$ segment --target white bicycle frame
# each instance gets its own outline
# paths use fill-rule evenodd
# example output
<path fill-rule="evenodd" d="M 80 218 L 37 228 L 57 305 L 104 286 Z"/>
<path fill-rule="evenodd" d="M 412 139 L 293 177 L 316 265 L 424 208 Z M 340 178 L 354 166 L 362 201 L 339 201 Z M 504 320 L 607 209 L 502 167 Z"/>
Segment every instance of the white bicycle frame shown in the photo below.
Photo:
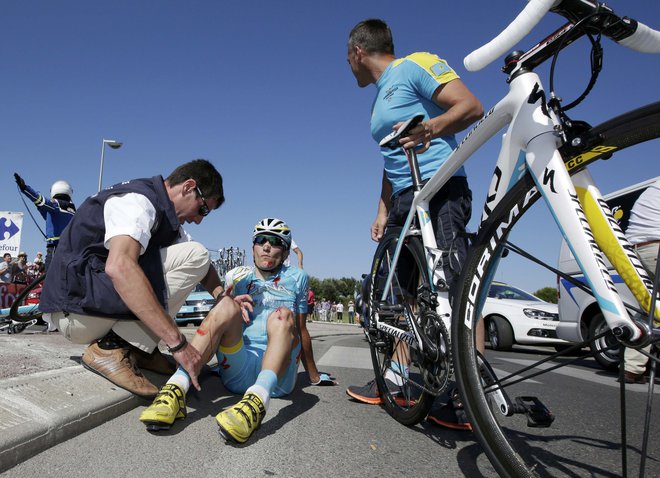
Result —
<path fill-rule="evenodd" d="M 405 236 L 421 234 L 426 254 L 428 269 L 435 285 L 439 279 L 444 279 L 442 268 L 436 267 L 440 257 L 429 213 L 429 202 L 456 171 L 487 141 L 508 124 L 489 190 L 481 222 L 485 221 L 509 189 L 528 171 L 537 186 L 528 193 L 527 201 L 540 192 L 573 253 L 611 329 L 620 331 L 631 341 L 640 337 L 640 331 L 632 322 L 607 270 L 602 253 L 596 242 L 581 205 L 573 182 L 558 150 L 560 143 L 560 121 L 547 106 L 541 80 L 535 72 L 526 72 L 516 76 L 510 83 L 509 93 L 479 121 L 435 174 L 420 191 L 416 191 L 392 260 L 393 265 L 397 263 Z M 605 216 L 612 216 L 585 168 L 575 175 L 576 182 L 598 199 Z M 440 294 L 437 311 L 446 323 L 452 313 L 445 294 Z M 409 333 L 405 336 L 396 328 L 398 338 L 421 350 L 421 340 Z M 391 267 L 381 300 L 385 300 L 393 279 L 395 267 Z M 478 274 L 472 277 L 472 290 L 476 290 L 481 281 L 491 279 Z M 646 284 L 651 284 L 638 259 L 635 268 Z M 521 212 L 517 207 L 510 211 L 509 222 L 514 221 Z M 376 314 L 376 328 L 387 332 L 392 328 L 379 322 Z M 473 297 L 470 304 L 480 308 L 484 298 Z M 410 228 L 415 214 L 418 220 L 419 230 Z M 490 254 L 498 254 L 493 244 Z M 621 233 L 616 239 L 626 241 Z"/>

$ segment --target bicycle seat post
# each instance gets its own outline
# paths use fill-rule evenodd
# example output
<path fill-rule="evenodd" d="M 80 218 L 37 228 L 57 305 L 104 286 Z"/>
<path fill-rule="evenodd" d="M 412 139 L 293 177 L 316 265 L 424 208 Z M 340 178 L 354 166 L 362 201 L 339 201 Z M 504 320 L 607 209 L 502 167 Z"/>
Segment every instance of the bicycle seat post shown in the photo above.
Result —
<path fill-rule="evenodd" d="M 421 178 L 421 173 L 419 168 L 419 164 L 417 158 L 416 152 L 414 148 L 408 149 L 402 147 L 407 157 L 411 173 L 412 180 L 413 184 L 413 191 L 417 192 L 420 191 L 423 185 Z"/>

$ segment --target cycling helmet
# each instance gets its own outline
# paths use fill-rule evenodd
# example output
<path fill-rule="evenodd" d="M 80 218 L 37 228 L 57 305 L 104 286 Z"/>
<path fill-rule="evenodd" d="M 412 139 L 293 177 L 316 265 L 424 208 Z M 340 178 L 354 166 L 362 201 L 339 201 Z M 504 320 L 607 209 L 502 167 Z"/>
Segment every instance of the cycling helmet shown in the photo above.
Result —
<path fill-rule="evenodd" d="M 277 218 L 264 218 L 255 225 L 253 233 L 253 238 L 259 235 L 273 235 L 282 239 L 285 243 L 287 247 L 287 251 L 290 248 L 292 239 L 291 238 L 291 231 L 288 225 L 283 221 Z"/>
<path fill-rule="evenodd" d="M 56 195 L 66 195 L 72 197 L 73 193 L 73 189 L 67 181 L 61 180 L 57 180 L 59 181 L 54 182 L 51 188 L 50 196 L 53 197 Z"/>

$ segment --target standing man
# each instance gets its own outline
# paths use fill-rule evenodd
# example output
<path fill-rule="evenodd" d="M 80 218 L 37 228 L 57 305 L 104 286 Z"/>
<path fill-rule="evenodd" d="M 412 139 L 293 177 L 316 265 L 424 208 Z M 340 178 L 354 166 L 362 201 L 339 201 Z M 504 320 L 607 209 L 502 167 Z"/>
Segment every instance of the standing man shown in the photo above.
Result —
<path fill-rule="evenodd" d="M 299 358 L 308 373 L 312 385 L 337 385 L 328 374 L 318 372 L 313 355 L 311 340 L 306 327 L 308 276 L 302 269 L 286 267 L 283 263 L 289 253 L 292 241 L 290 228 L 281 219 L 265 218 L 256 225 L 253 232 L 253 249 L 254 267 L 240 266 L 228 272 L 226 278 L 228 290 L 232 289 L 236 299 L 225 297 L 214 307 L 201 324 L 190 345 L 200 353 L 204 364 L 217 354 L 220 376 L 225 387 L 233 393 L 243 394 L 243 398 L 235 405 L 217 414 L 215 418 L 225 439 L 233 442 L 244 443 L 260 425 L 267 411 L 270 398 L 288 395 L 295 386 Z M 175 420 L 186 416 L 185 397 L 191 385 L 191 377 L 180 366 L 149 407 L 142 412 L 140 419 L 150 431 L 169 429 Z"/>
<path fill-rule="evenodd" d="M 76 208 L 72 200 L 73 189 L 68 182 L 61 180 L 56 181 L 52 184 L 50 193 L 51 199 L 47 199 L 43 195 L 26 184 L 22 177 L 14 173 L 15 180 L 21 192 L 33 202 L 42 216 L 46 221 L 46 237 L 47 249 L 45 264 L 45 270 L 47 270 L 60 238 L 61 233 L 69 223 L 75 214 Z"/>
<path fill-rule="evenodd" d="M 198 351 L 187 343 L 185 336 L 181 334 L 173 318 L 194 286 L 200 282 L 216 298 L 223 293 L 215 268 L 210 266 L 209 254 L 204 246 L 192 240 L 181 226 L 186 223 L 199 224 L 213 210 L 218 208 L 224 201 L 222 177 L 210 162 L 199 159 L 179 166 L 165 179 L 161 176 L 123 182 L 102 191 L 85 200 L 63 233 L 47 274 L 39 308 L 49 314 L 52 321 L 66 338 L 74 343 L 89 344 L 82 357 L 83 366 L 123 388 L 143 397 L 154 397 L 159 390 L 141 374 L 140 367 L 167 375 L 175 370 L 158 350 L 157 345 L 162 340 L 175 359 L 190 375 L 192 381 L 197 385 L 197 376 L 204 363 Z"/>
<path fill-rule="evenodd" d="M 4 253 L 2 262 L 0 262 L 0 283 L 11 283 L 12 273 L 13 268 L 12 267 L 12 255 L 9 253 Z"/>
<path fill-rule="evenodd" d="M 629 241 L 633 246 L 651 279 L 655 279 L 657 261 L 660 245 L 660 178 L 646 188 L 635 202 L 631 210 L 626 235 Z M 635 349 L 626 347 L 624 354 L 624 379 L 626 383 L 647 383 L 645 374 L 649 358 Z M 642 349 L 648 353 L 651 349 L 650 345 Z"/>
<path fill-rule="evenodd" d="M 303 270 L 303 254 L 301 250 L 297 244 L 292 239 L 291 246 L 291 251 L 292 251 L 296 254 L 298 261 L 298 267 Z M 284 264 L 287 268 L 291 265 L 290 256 L 289 254 Z"/>
<path fill-rule="evenodd" d="M 354 303 L 351 299 L 348 304 L 348 318 L 349 324 L 354 324 L 355 312 L 355 305 Z"/>
<path fill-rule="evenodd" d="M 444 60 L 430 53 L 416 53 L 396 59 L 391 31 L 383 20 L 371 19 L 358 23 L 350 33 L 348 43 L 348 62 L 359 87 L 363 88 L 371 84 L 376 86 L 376 94 L 371 113 L 371 134 L 377 144 L 402 123 L 419 113 L 425 114 L 424 120 L 399 142 L 406 148 L 417 148 L 421 179 L 425 181 L 431 178 L 457 146 L 455 135 L 483 116 L 482 105 Z M 455 287 L 468 247 L 465 229 L 471 214 L 471 194 L 464 169 L 460 168 L 430 202 L 430 214 L 439 250 L 443 250 L 442 264 L 450 291 Z M 406 154 L 399 148 L 392 150 L 381 148 L 384 161 L 381 190 L 376 217 L 371 227 L 371 238 L 379 242 L 388 228 L 403 226 L 413 199 L 412 181 Z M 379 403 L 380 395 L 374 381 L 362 387 L 349 387 L 347 394 L 364 403 Z"/>
<path fill-rule="evenodd" d="M 340 300 L 338 303 L 337 301 L 336 310 L 337 318 L 338 322 L 342 323 L 343 321 L 343 311 L 344 307 L 342 302 Z"/>

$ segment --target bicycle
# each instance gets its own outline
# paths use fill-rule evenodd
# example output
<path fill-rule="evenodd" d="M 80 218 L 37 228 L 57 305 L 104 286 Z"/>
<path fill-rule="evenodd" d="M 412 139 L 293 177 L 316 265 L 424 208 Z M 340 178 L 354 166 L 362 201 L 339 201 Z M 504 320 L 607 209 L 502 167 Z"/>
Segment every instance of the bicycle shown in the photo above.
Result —
<path fill-rule="evenodd" d="M 46 276 L 45 272 L 38 276 L 27 285 L 16 298 L 10 307 L 9 316 L 11 322 L 7 328 L 7 333 L 19 333 L 29 326 L 37 324 L 42 325 L 48 325 L 41 320 L 43 314 L 39 309 L 38 297 L 36 295 L 36 290 L 41 287 Z M 26 301 L 33 301 L 27 304 Z"/>
<path fill-rule="evenodd" d="M 651 321 L 660 317 L 656 303 L 658 284 L 651 281 L 608 209 L 586 167 L 599 159 L 610 158 L 615 152 L 660 137 L 660 102 L 623 114 L 594 127 L 583 121 L 571 120 L 565 112 L 588 95 L 599 72 L 601 35 L 605 35 L 630 48 L 645 52 L 660 52 L 660 33 L 636 21 L 619 17 L 608 7 L 593 0 L 563 0 L 553 7 L 554 0 L 531 0 L 514 22 L 495 40 L 465 58 L 466 69 L 476 71 L 509 51 L 550 10 L 565 17 L 569 22 L 526 52 L 517 51 L 507 55 L 503 71 L 508 75 L 509 93 L 480 120 L 431 179 L 422 185 L 417 172 L 414 150 L 409 155 L 415 197 L 402 231 L 388 232 L 377 248 L 371 272 L 367 332 L 377 382 L 387 409 L 400 423 L 415 424 L 429 408 L 429 401 L 446 387 L 452 366 L 473 431 L 491 463 L 501 476 L 545 476 L 556 472 L 574 476 L 584 472 L 592 473 L 609 460 L 610 431 L 607 425 L 592 446 L 578 447 L 580 440 L 571 440 L 568 446 L 549 431 L 555 416 L 537 396 L 543 385 L 538 376 L 578 360 L 563 361 L 562 357 L 580 348 L 583 343 L 530 365 L 515 370 L 514 360 L 506 362 L 478 352 L 474 333 L 491 282 L 503 258 L 512 251 L 558 273 L 509 241 L 515 224 L 542 197 L 566 238 L 604 314 L 610 331 L 622 345 L 638 348 L 658 340 Z M 453 310 L 449 307 L 441 269 L 437 267 L 443 253 L 437 249 L 430 222 L 425 220 L 429 202 L 458 168 L 492 137 L 508 124 L 478 230 L 471 238 L 472 243 L 453 302 Z M 548 97 L 534 69 L 586 34 L 593 46 L 592 78 L 585 92 L 573 103 L 564 107 L 552 88 Z M 641 304 L 623 304 L 607 273 L 602 248 L 618 272 L 627 277 Z M 621 464 L 624 475 L 628 469 L 626 411 L 621 407 Z M 650 422 L 649 409 L 640 443 L 640 470 L 645 469 Z M 385 381 L 386 371 L 398 377 L 399 384 L 391 390 Z M 580 450 L 585 450 L 597 465 L 583 465 Z M 541 435 L 541 447 L 527 431 L 530 426 Z M 627 398 L 625 381 L 621 379 L 620 402 Z M 602 420 L 598 414 L 586 418 L 592 425 Z M 451 336 L 443 329 L 451 313 Z M 410 372 L 392 365 L 409 362 Z M 562 460 L 563 453 L 576 454 L 579 458 Z M 607 413 L 613 405 L 600 397 Z M 649 404 L 654 391 L 649 387 Z"/>

